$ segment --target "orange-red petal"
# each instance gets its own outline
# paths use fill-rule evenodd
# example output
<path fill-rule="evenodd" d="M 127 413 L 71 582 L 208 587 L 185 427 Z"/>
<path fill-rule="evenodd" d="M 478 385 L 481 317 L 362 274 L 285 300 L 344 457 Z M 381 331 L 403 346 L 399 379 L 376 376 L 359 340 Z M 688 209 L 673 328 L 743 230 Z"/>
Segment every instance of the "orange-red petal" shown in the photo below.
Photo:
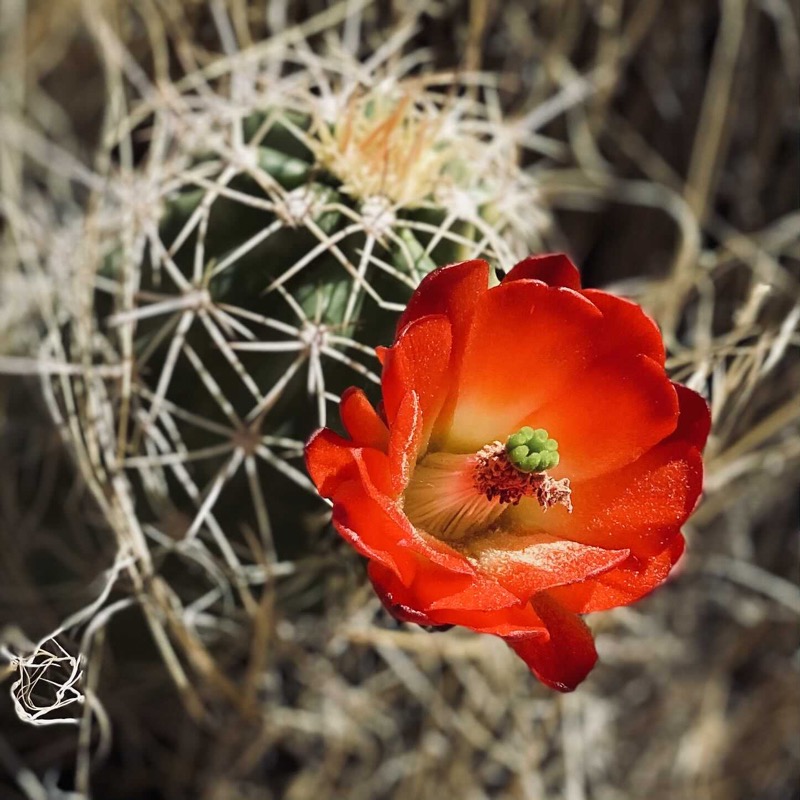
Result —
<path fill-rule="evenodd" d="M 423 414 L 417 393 L 409 390 L 403 397 L 397 409 L 390 434 L 389 449 L 389 460 L 391 475 L 391 487 L 387 494 L 396 499 L 408 483 L 415 464 L 423 433 Z"/>
<path fill-rule="evenodd" d="M 387 610 L 400 620 L 426 625 L 440 625 L 457 624 L 481 633 L 487 633 L 499 636 L 524 660 L 531 671 L 545 684 L 560 691 L 571 691 L 584 679 L 595 663 L 597 657 L 590 630 L 579 617 L 565 608 L 547 593 L 540 593 L 529 602 L 492 610 L 483 607 L 434 609 L 422 602 L 419 596 L 399 582 L 393 572 L 375 562 L 369 564 L 369 574 L 376 591 Z"/>
<path fill-rule="evenodd" d="M 403 584 L 411 585 L 419 573 L 424 573 L 427 579 L 435 583 L 448 579 L 466 585 L 475 572 L 465 558 L 444 543 L 417 532 L 394 500 L 387 496 L 372 480 L 370 466 L 364 458 L 370 452 L 356 449 L 351 452 L 358 474 L 358 478 L 339 485 L 333 498 L 334 502 L 333 522 L 338 531 L 362 554 L 383 564 L 395 573 Z"/>
<path fill-rule="evenodd" d="M 528 412 L 545 403 L 587 366 L 592 356 L 595 338 L 602 315 L 593 304 L 571 289 L 549 287 L 537 281 L 516 280 L 496 286 L 481 297 L 477 306 L 463 358 L 455 410 L 447 437 L 447 448 L 463 452 L 475 451 L 495 439 L 503 440 L 516 430 L 515 423 Z"/>
<path fill-rule="evenodd" d="M 678 398 L 680 409 L 678 424 L 670 439 L 678 441 L 687 441 L 701 451 L 705 446 L 711 428 L 711 415 L 709 406 L 705 399 L 696 392 L 680 384 L 672 383 Z"/>
<path fill-rule="evenodd" d="M 415 573 L 415 565 L 412 552 L 397 546 L 403 537 L 403 532 L 392 518 L 387 515 L 382 507 L 366 494 L 363 484 L 358 480 L 351 480 L 339 485 L 333 510 L 332 523 L 341 536 L 358 552 L 373 563 L 380 563 L 403 581 L 411 582 Z"/>
<path fill-rule="evenodd" d="M 632 464 L 590 480 L 577 483 L 572 486 L 573 513 L 569 514 L 559 506 L 538 515 L 539 524 L 548 533 L 595 546 L 613 548 L 629 548 L 634 555 L 646 558 L 661 552 L 679 530 L 694 509 L 702 487 L 702 463 L 699 451 L 694 447 L 682 442 L 667 441 L 658 445 Z M 514 512 L 529 518 L 536 514 L 539 509 L 531 507 Z"/>
<path fill-rule="evenodd" d="M 520 601 L 492 580 L 475 574 L 470 581 L 458 583 L 451 578 L 438 581 L 425 580 L 423 576 L 409 585 L 404 585 L 392 571 L 372 561 L 369 566 L 369 575 L 383 603 L 392 614 L 398 618 L 418 622 L 419 618 L 411 618 L 415 615 L 424 615 L 426 625 L 462 625 L 478 632 L 504 636 L 520 636 L 543 632 L 543 627 L 529 603 Z"/>
<path fill-rule="evenodd" d="M 599 343 L 598 356 L 614 354 L 618 357 L 640 354 L 645 355 L 663 367 L 665 360 L 665 350 L 661 334 L 655 322 L 634 302 L 599 290 L 585 289 L 581 293 L 594 304 L 603 314 L 603 331 Z"/>
<path fill-rule="evenodd" d="M 425 277 L 411 299 L 398 324 L 398 335 L 409 324 L 428 315 L 445 315 L 451 323 L 451 358 L 448 373 L 447 391 L 436 429 L 438 437 L 448 426 L 448 421 L 452 415 L 456 392 L 459 383 L 463 355 L 476 307 L 481 298 L 488 291 L 489 265 L 484 261 L 479 259 L 450 265 L 436 270 Z M 425 439 L 427 443 L 427 429 Z"/>
<path fill-rule="evenodd" d="M 413 321 L 403 329 L 395 345 L 384 353 L 385 359 L 382 379 L 383 401 L 387 419 L 391 428 L 405 395 L 412 391 L 417 394 L 422 418 L 420 449 L 425 449 L 433 425 L 441 409 L 447 392 L 449 381 L 448 369 L 450 361 L 451 341 L 451 324 L 445 315 L 423 317 Z"/>
<path fill-rule="evenodd" d="M 596 662 L 597 656 L 591 631 L 580 617 L 563 607 L 550 593 L 545 592 L 533 597 L 531 604 L 547 630 L 547 636 L 508 638 L 507 642 L 524 661 L 539 680 L 552 688 L 565 692 L 574 690 L 586 677 Z"/>
<path fill-rule="evenodd" d="M 364 393 L 360 388 L 351 387 L 343 391 L 340 402 L 340 415 L 342 423 L 356 445 L 372 447 L 376 449 L 386 451 L 389 440 L 389 432 L 385 423 L 376 412 Z"/>
<path fill-rule="evenodd" d="M 353 444 L 329 429 L 318 429 L 311 436 L 305 446 L 305 457 L 307 469 L 321 496 L 331 498 L 335 490 L 343 481 L 357 477 L 358 471 L 352 456 Z"/>
<path fill-rule="evenodd" d="M 398 323 L 398 334 L 411 322 L 425 316 L 446 314 L 452 324 L 454 349 L 457 361 L 459 361 L 475 307 L 480 297 L 488 290 L 489 266 L 485 261 L 478 259 L 441 267 L 426 276 L 412 296 Z"/>
<path fill-rule="evenodd" d="M 516 421 L 509 431 L 514 431 L 524 425 L 543 428 L 559 443 L 560 465 L 551 472 L 556 477 L 567 477 L 576 482 L 609 472 L 633 461 L 676 429 L 678 417 L 678 400 L 674 389 L 661 366 L 644 355 L 628 359 L 606 358 L 574 377 L 549 402 Z"/>
<path fill-rule="evenodd" d="M 551 593 L 565 608 L 577 613 L 588 613 L 606 610 L 630 604 L 642 598 L 666 580 L 671 570 L 684 551 L 685 541 L 683 535 L 677 534 L 663 551 L 652 558 L 640 559 L 632 556 L 616 568 L 584 583 L 553 589 Z"/>
<path fill-rule="evenodd" d="M 609 570 L 623 562 L 629 557 L 628 549 L 614 550 L 591 546 L 568 540 L 558 538 L 539 532 L 507 532 L 495 531 L 488 536 L 483 544 L 472 548 L 469 554 L 477 571 L 491 576 L 519 599 L 527 600 L 537 593 L 558 586 L 580 582 Z"/>
<path fill-rule="evenodd" d="M 393 479 L 390 459 L 384 452 L 368 448 L 360 448 L 329 429 L 319 429 L 312 434 L 305 447 L 305 453 L 307 469 L 321 496 L 331 499 L 335 497 L 341 483 L 359 478 L 362 469 L 370 475 L 370 480 L 386 494 L 392 494 Z"/>
<path fill-rule="evenodd" d="M 581 277 L 577 268 L 567 255 L 562 253 L 531 256 L 516 264 L 509 272 L 503 280 L 504 283 L 522 279 L 531 279 L 540 281 L 551 286 L 558 286 L 577 290 L 581 289 Z"/>

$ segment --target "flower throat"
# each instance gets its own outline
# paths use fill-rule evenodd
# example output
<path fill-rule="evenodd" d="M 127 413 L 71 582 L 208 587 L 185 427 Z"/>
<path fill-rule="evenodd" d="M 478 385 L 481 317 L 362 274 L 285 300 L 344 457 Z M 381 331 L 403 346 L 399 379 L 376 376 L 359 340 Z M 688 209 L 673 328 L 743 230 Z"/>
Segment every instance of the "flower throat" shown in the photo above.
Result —
<path fill-rule="evenodd" d="M 569 479 L 554 480 L 546 471 L 559 463 L 558 444 L 542 429 L 533 429 L 526 426 L 503 442 L 494 441 L 473 454 L 458 454 L 443 452 L 430 453 L 418 463 L 404 495 L 404 509 L 412 524 L 437 538 L 454 542 L 496 525 L 509 506 L 516 506 L 524 498 L 535 498 L 543 511 L 560 504 L 572 511 Z"/>

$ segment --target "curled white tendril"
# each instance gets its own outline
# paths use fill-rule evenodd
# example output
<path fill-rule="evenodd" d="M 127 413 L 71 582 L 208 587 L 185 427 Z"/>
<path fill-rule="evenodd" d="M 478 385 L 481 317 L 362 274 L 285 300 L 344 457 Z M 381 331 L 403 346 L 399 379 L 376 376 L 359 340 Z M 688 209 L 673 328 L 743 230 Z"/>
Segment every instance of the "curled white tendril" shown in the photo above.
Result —
<path fill-rule="evenodd" d="M 72 656 L 55 638 L 49 637 L 32 648 L 30 653 L 23 655 L 16 654 L 6 647 L 0 647 L 0 655 L 8 660 L 10 669 L 19 675 L 11 687 L 10 692 L 17 716 L 23 721 L 36 726 L 63 724 L 79 724 L 85 699 L 81 686 L 83 675 L 83 660 L 80 654 Z"/>

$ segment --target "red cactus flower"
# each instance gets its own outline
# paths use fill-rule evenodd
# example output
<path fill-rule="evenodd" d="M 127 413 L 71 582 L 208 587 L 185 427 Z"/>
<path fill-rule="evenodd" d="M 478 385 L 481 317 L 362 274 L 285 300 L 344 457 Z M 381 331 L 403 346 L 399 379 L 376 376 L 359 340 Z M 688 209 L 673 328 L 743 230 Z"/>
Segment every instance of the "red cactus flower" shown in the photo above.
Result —
<path fill-rule="evenodd" d="M 710 426 L 708 407 L 699 395 L 668 380 L 659 330 L 636 304 L 598 290 L 581 289 L 578 271 L 565 255 L 545 255 L 522 260 L 499 284 L 490 289 L 488 264 L 478 259 L 441 268 L 425 277 L 401 318 L 393 347 L 377 349 L 383 368 L 381 409 L 377 412 L 360 389 L 352 388 L 342 395 L 340 412 L 349 440 L 323 428 L 306 444 L 307 467 L 321 495 L 333 501 L 333 526 L 369 563 L 369 576 L 384 605 L 397 619 L 435 626 L 454 624 L 502 637 L 545 685 L 569 692 L 589 673 L 597 657 L 590 631 L 579 615 L 633 603 L 664 581 L 685 547 L 680 528 L 697 504 L 702 482 L 701 454 Z"/>

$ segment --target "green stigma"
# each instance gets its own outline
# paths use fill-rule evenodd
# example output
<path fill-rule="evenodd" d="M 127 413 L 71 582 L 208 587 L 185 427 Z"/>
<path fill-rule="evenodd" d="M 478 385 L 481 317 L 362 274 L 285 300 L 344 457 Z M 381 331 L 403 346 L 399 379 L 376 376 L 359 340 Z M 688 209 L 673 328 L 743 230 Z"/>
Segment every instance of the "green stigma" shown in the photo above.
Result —
<path fill-rule="evenodd" d="M 559 462 L 558 443 L 555 439 L 549 438 L 547 431 L 543 429 L 534 429 L 528 426 L 524 426 L 517 432 L 509 436 L 506 443 L 506 451 L 510 463 L 519 470 L 523 472 L 541 472 L 555 467 Z"/>

